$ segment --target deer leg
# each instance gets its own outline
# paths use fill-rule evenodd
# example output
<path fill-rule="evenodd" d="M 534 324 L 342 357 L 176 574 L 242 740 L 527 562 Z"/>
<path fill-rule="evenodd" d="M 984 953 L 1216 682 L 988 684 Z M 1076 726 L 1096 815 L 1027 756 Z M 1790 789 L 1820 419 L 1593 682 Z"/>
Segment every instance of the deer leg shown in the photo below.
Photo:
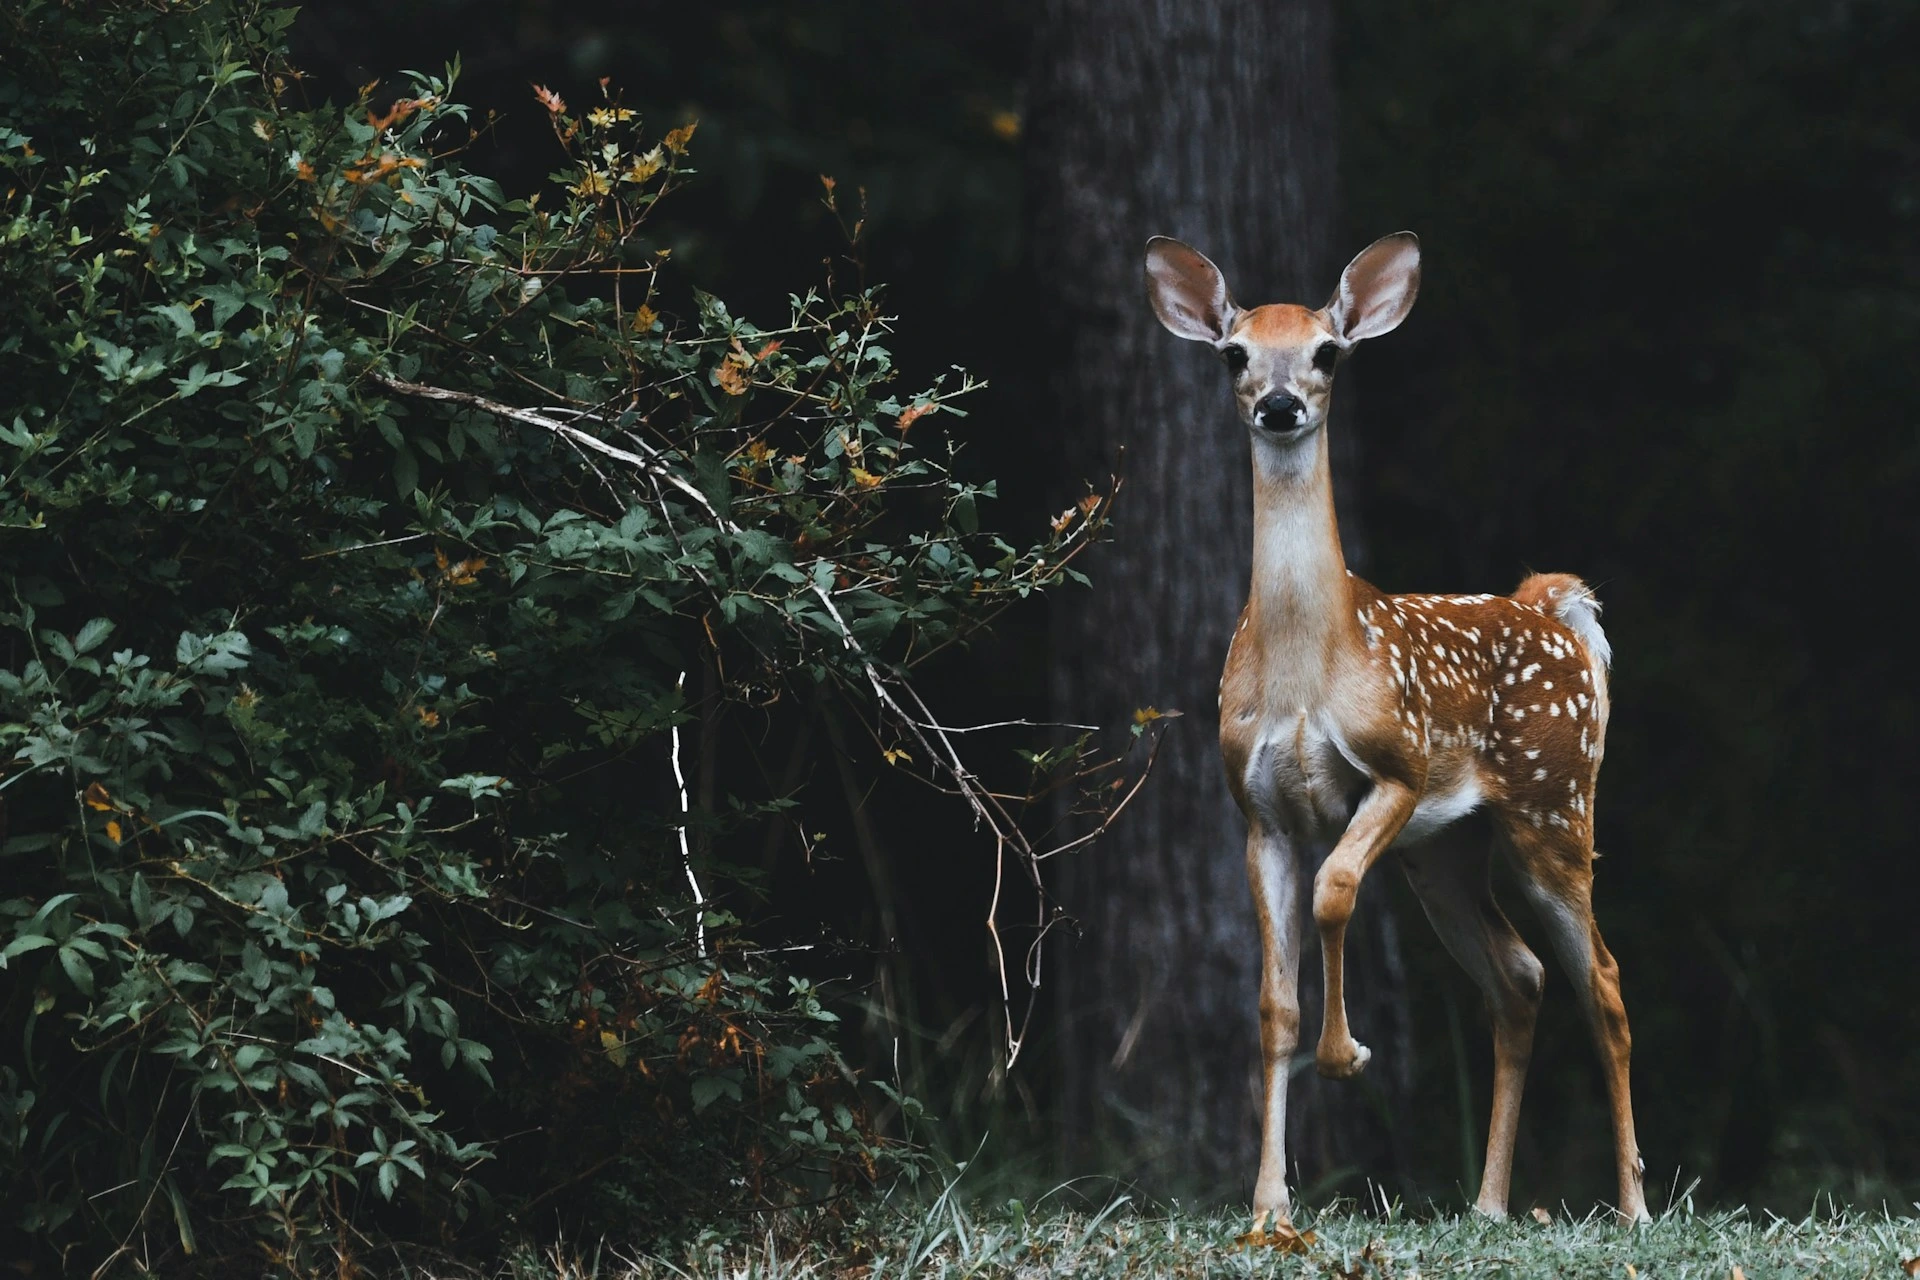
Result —
<path fill-rule="evenodd" d="M 1483 1176 L 1475 1206 L 1480 1213 L 1497 1220 L 1506 1216 L 1517 1124 L 1545 971 L 1500 909 L 1492 894 L 1488 851 L 1484 846 L 1432 847 L 1401 855 L 1405 873 L 1442 943 L 1483 992 L 1493 1023 L 1495 1068 L 1492 1106 Z"/>
<path fill-rule="evenodd" d="M 1398 782 L 1378 780 L 1359 805 L 1346 831 L 1315 875 L 1313 911 L 1322 946 L 1324 985 L 1324 1020 L 1316 1055 L 1317 1070 L 1327 1078 L 1348 1078 L 1358 1074 L 1370 1060 L 1371 1052 L 1353 1038 L 1348 1027 L 1343 990 L 1343 954 L 1345 929 L 1351 917 L 1361 881 L 1374 862 L 1388 848 L 1411 816 L 1418 799 L 1412 789 Z"/>
<path fill-rule="evenodd" d="M 1610 1102 L 1618 1173 L 1617 1212 L 1624 1222 L 1648 1221 L 1642 1182 L 1644 1167 L 1637 1144 L 1630 1093 L 1631 1036 L 1620 990 L 1618 966 L 1603 941 L 1591 907 L 1593 850 L 1585 833 L 1545 831 L 1510 823 L 1508 830 L 1526 890 L 1550 935 L 1554 951 L 1567 971 L 1596 1044 Z"/>
<path fill-rule="evenodd" d="M 1299 1017 L 1298 990 L 1301 920 L 1294 853 L 1289 840 L 1281 833 L 1263 830 L 1254 822 L 1249 829 L 1247 861 L 1263 952 L 1259 1005 L 1263 1077 L 1263 1109 L 1261 1155 L 1253 1202 L 1256 1233 L 1266 1225 L 1269 1215 L 1276 1224 L 1290 1224 L 1290 1202 L 1285 1181 L 1286 1098 L 1291 1060 L 1298 1043 Z"/>

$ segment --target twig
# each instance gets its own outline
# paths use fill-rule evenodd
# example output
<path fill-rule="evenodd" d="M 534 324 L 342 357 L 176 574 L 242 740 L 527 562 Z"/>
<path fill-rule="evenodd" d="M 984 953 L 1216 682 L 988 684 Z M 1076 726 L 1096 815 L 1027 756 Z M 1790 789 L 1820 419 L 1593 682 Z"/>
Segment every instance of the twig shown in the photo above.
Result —
<path fill-rule="evenodd" d="M 677 720 L 670 728 L 672 766 L 677 786 L 681 820 L 677 827 L 678 839 L 684 870 L 693 895 L 695 907 L 695 936 L 698 955 L 704 960 L 708 955 L 704 925 L 704 918 L 706 901 L 692 864 L 688 834 L 688 825 L 690 812 L 689 795 L 680 758 L 681 737 Z M 684 689 L 686 673 L 682 670 L 676 683 L 676 692 Z"/>

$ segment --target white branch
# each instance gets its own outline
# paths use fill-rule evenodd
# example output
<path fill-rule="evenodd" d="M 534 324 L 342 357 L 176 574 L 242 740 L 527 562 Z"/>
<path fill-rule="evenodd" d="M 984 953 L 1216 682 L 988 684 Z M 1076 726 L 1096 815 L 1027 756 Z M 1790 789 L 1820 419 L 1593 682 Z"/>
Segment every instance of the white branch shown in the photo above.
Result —
<path fill-rule="evenodd" d="M 695 936 L 699 956 L 704 959 L 708 955 L 704 929 L 704 919 L 706 900 L 692 865 L 688 833 L 690 810 L 689 795 L 680 757 L 681 737 L 677 720 L 671 727 L 671 760 L 678 790 L 681 821 L 677 828 L 679 845 L 685 873 L 691 888 L 696 909 Z M 676 691 L 683 691 L 686 674 L 682 671 L 676 685 Z"/>

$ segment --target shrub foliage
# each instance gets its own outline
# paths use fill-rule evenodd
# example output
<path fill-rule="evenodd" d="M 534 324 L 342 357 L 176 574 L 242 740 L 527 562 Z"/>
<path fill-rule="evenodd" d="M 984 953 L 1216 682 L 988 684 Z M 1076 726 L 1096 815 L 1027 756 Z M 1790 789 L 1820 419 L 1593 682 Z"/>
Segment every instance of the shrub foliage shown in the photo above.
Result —
<path fill-rule="evenodd" d="M 562 157 L 551 188 L 514 200 L 458 158 L 472 134 L 448 73 L 339 108 L 307 109 L 280 46 L 292 11 L 263 2 L 24 4 L 0 17 L 0 540 L 6 567 L 0 665 L 0 1208 L 16 1230 L 96 1256 L 219 1252 L 252 1235 L 291 1267 L 392 1230 L 449 1232 L 478 1206 L 525 1207 L 615 1170 L 616 1198 L 636 1215 L 816 1196 L 874 1175 L 890 1150 L 865 1117 L 867 1092 L 836 1054 L 821 993 L 746 946 L 730 906 L 749 900 L 712 848 L 729 827 L 792 819 L 786 797 L 734 777 L 693 804 L 680 732 L 724 704 L 801 717 L 828 695 L 853 702 L 895 764 L 926 753 L 901 705 L 905 666 L 965 634 L 1000 603 L 1058 582 L 1105 512 L 1091 499 L 1025 552 L 978 530 L 983 488 L 955 478 L 945 426 L 964 379 L 900 393 L 876 295 L 825 283 L 765 330 L 699 294 L 673 313 L 647 214 L 684 175 L 694 125 L 654 133 L 612 94 L 580 111 L 541 91 Z"/>

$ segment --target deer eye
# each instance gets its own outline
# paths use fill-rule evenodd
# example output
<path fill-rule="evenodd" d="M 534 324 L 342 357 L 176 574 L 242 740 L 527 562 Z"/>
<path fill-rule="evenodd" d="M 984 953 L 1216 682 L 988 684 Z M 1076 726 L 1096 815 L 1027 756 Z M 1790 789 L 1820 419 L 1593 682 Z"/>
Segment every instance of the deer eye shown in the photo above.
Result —
<path fill-rule="evenodd" d="M 1230 372 L 1236 375 L 1244 371 L 1248 363 L 1248 353 L 1244 347 L 1237 345 L 1230 345 L 1222 349 L 1222 356 Z"/>
<path fill-rule="evenodd" d="M 1312 363 L 1315 368 L 1325 373 L 1331 373 L 1339 358 L 1340 352 L 1337 344 L 1332 342 L 1324 342 L 1315 352 L 1312 358 Z"/>

